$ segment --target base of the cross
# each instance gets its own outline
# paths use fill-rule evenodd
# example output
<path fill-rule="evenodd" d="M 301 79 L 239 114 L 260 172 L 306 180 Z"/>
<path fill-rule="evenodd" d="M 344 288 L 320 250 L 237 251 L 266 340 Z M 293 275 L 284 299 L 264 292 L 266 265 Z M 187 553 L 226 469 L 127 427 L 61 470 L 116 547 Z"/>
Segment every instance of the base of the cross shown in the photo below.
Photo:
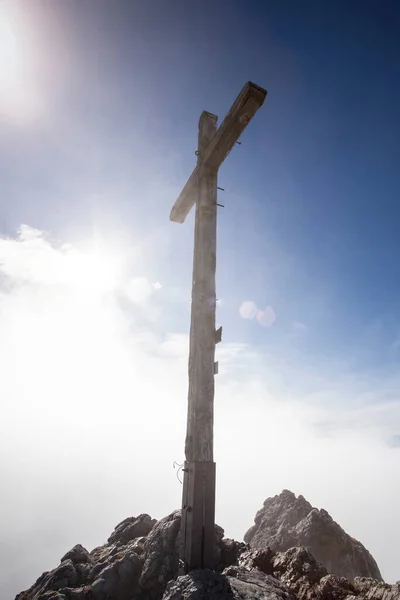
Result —
<path fill-rule="evenodd" d="M 216 464 L 212 462 L 185 462 L 184 469 L 182 513 L 180 539 L 180 574 L 185 574 L 194 569 L 215 569 L 216 538 L 215 533 L 215 498 Z"/>

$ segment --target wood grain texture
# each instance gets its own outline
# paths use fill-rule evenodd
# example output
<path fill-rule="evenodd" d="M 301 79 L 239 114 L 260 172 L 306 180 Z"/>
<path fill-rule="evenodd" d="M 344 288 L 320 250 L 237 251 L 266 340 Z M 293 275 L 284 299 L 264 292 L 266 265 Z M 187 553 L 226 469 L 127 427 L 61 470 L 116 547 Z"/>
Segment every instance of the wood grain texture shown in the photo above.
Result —
<path fill-rule="evenodd" d="M 216 131 L 217 117 L 204 111 L 199 119 L 198 153 L 198 196 L 196 205 L 193 268 L 192 297 L 189 361 L 189 384 L 187 433 L 185 451 L 186 461 L 213 461 L 213 430 L 215 327 L 216 293 L 215 274 L 216 270 L 217 178 L 217 169 L 204 163 L 204 152 Z"/>
<path fill-rule="evenodd" d="M 204 149 L 204 154 L 202 163 L 203 167 L 208 166 L 218 171 L 218 169 L 229 153 L 249 122 L 263 103 L 267 94 L 266 90 L 251 82 L 247 82 L 236 99 L 218 130 Z M 175 203 L 170 214 L 170 220 L 182 224 L 197 199 L 197 190 L 199 179 L 199 162 L 186 183 L 186 184 Z"/>
<path fill-rule="evenodd" d="M 191 207 L 196 203 L 194 242 L 191 318 L 190 332 L 188 408 L 182 505 L 180 559 L 183 573 L 197 568 L 215 568 L 215 464 L 213 460 L 214 398 L 214 377 L 218 370 L 218 364 L 215 360 L 215 345 L 221 341 L 222 327 L 215 331 L 216 292 L 217 206 L 217 179 L 218 169 L 249 122 L 265 99 L 266 91 L 249 82 L 243 88 L 217 132 L 217 116 L 204 111 L 199 120 L 197 165 L 171 212 L 171 221 L 183 222 Z"/>

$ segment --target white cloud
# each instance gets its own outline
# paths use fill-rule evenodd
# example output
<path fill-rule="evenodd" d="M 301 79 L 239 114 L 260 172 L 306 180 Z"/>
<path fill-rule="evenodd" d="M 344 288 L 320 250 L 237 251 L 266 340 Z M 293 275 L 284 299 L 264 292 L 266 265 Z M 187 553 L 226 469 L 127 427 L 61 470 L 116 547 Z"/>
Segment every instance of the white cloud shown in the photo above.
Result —
<path fill-rule="evenodd" d="M 163 342 L 159 343 L 159 351 L 161 355 L 166 356 L 187 359 L 189 348 L 189 340 L 188 335 L 184 334 L 169 334 Z"/>
<path fill-rule="evenodd" d="M 126 293 L 128 297 L 131 301 L 139 304 L 143 304 L 147 302 L 150 298 L 153 293 L 154 288 L 151 284 L 145 277 L 139 277 L 135 278 L 128 283 L 126 287 Z"/>
<path fill-rule="evenodd" d="M 127 516 L 145 511 L 158 518 L 180 505 L 181 488 L 173 468 L 173 461 L 182 462 L 186 419 L 188 334 L 162 330 L 155 321 L 142 318 L 154 309 L 155 286 L 142 276 L 135 276 L 124 262 L 100 245 L 80 247 L 50 243 L 43 233 L 24 227 L 16 239 L 0 240 L 0 343 L 2 418 L 0 422 L 0 467 L 3 490 L 1 518 L 4 597 L 9 597 L 31 584 L 42 571 L 55 567 L 62 554 L 78 541 L 90 548 L 105 541 L 115 524 Z M 400 448 L 393 445 L 400 421 L 399 378 L 350 373 L 316 359 L 311 369 L 302 359 L 245 344 L 221 342 L 216 349 L 220 366 L 215 397 L 215 449 L 218 475 L 217 520 L 231 537 L 241 538 L 265 498 L 287 488 L 306 496 L 312 504 L 326 508 L 349 533 L 363 542 L 377 559 L 385 578 L 392 582 L 399 577 L 396 549 L 400 518 L 396 503 L 400 490 Z M 118 301 L 128 282 L 136 281 L 128 310 Z M 110 266 L 106 278 L 100 267 L 107 258 Z"/>
<path fill-rule="evenodd" d="M 22 225 L 16 239 L 0 239 L 1 270 L 3 275 L 7 276 L 16 284 L 26 283 L 30 285 L 55 286 L 67 286 L 73 290 L 86 293 L 91 291 L 97 294 L 115 290 L 120 283 L 123 268 L 122 261 L 113 256 L 107 247 L 102 248 L 97 241 L 91 245 L 90 251 L 84 248 L 75 248 L 69 244 L 51 244 L 43 233 L 26 225 Z"/>

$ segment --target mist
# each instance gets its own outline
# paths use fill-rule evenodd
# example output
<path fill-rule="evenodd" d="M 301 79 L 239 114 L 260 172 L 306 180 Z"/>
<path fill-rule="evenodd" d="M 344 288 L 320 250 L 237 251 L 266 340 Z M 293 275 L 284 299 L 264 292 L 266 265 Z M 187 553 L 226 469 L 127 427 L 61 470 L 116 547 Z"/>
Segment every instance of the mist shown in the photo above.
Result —
<path fill-rule="evenodd" d="M 188 333 L 167 330 L 162 319 L 169 282 L 148 280 L 124 252 L 114 252 L 100 241 L 78 245 L 52 240 L 42 232 L 25 225 L 14 238 L 0 240 L 0 357 L 2 368 L 0 391 L 2 402 L 0 471 L 2 483 L 1 546 L 3 596 L 8 598 L 31 585 L 43 571 L 53 568 L 66 551 L 78 542 L 90 549 L 105 542 L 117 523 L 129 516 L 145 512 L 157 519 L 180 507 L 182 487 L 172 462 L 182 463 L 186 418 Z M 315 506 L 324 508 L 351 535 L 360 540 L 375 557 L 385 580 L 393 583 L 398 577 L 395 536 L 400 527 L 400 515 L 395 504 L 400 490 L 400 451 L 395 435 L 400 412 L 398 399 L 382 402 L 382 392 L 395 398 L 400 385 L 397 379 L 364 378 L 330 370 L 321 363 L 318 377 L 287 348 L 287 361 L 283 360 L 284 349 L 275 355 L 263 347 L 239 342 L 218 344 L 220 366 L 215 399 L 215 451 L 217 466 L 217 496 L 216 519 L 228 536 L 241 540 L 265 498 L 286 488 L 303 495 Z"/>

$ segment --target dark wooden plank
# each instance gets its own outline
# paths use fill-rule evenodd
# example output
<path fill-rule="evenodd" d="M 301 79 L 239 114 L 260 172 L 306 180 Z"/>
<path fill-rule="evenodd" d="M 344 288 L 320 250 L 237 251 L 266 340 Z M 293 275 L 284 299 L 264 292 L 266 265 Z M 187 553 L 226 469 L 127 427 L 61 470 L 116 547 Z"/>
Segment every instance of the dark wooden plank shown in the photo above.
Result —
<path fill-rule="evenodd" d="M 183 567 L 179 572 L 186 573 L 194 569 L 205 568 L 214 569 L 216 544 L 215 531 L 215 474 L 216 466 L 214 462 L 194 462 L 186 464 L 186 470 L 184 476 L 184 495 L 186 499 L 182 507 L 181 538 L 180 557 L 183 563 Z"/>
<path fill-rule="evenodd" d="M 205 488 L 204 511 L 203 557 L 202 563 L 204 569 L 215 569 L 215 563 L 216 557 L 215 553 L 216 549 L 215 522 L 215 499 L 216 477 L 216 464 L 213 462 L 205 463 Z"/>
<path fill-rule="evenodd" d="M 189 465 L 185 461 L 183 472 L 183 482 L 182 505 L 180 536 L 179 559 L 180 557 L 179 572 L 180 575 L 186 574 L 187 570 L 186 566 L 187 564 L 187 549 L 189 545 L 187 538 L 190 531 L 191 525 L 190 504 L 189 483 L 190 478 L 189 473 Z"/>
<path fill-rule="evenodd" d="M 190 521 L 190 531 L 187 536 L 187 547 L 186 554 L 188 571 L 197 568 L 201 568 L 202 562 L 202 548 L 203 526 L 204 510 L 203 512 L 204 494 L 204 475 L 202 463 L 194 462 L 190 464 L 190 484 L 189 499 L 190 503 L 189 507 Z"/>

